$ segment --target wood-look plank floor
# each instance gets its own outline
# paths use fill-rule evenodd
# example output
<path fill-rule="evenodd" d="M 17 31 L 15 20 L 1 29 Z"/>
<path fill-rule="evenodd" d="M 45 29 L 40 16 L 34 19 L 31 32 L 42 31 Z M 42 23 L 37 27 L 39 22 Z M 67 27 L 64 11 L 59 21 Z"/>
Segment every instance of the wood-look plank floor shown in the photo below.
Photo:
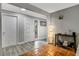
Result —
<path fill-rule="evenodd" d="M 75 51 L 72 49 L 67 49 L 57 46 L 55 46 L 51 44 L 46 44 L 37 49 L 26 52 L 21 55 L 24 56 L 75 56 Z"/>

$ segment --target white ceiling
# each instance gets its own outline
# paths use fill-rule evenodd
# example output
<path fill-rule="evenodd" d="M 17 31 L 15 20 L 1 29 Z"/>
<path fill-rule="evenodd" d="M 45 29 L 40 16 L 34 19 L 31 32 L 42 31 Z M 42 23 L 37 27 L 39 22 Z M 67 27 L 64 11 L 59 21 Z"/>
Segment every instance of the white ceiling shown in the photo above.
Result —
<path fill-rule="evenodd" d="M 30 3 L 30 4 L 39 8 L 49 13 L 50 13 L 60 10 L 71 7 L 79 4 L 75 3 Z"/>
<path fill-rule="evenodd" d="M 18 15 L 18 13 L 26 15 L 30 15 L 31 16 L 40 18 L 44 19 L 48 19 L 47 18 L 45 15 L 35 12 L 31 11 L 26 9 L 25 11 L 21 10 L 24 9 L 19 7 L 6 3 L 2 3 L 1 8 L 2 6 L 1 11 L 3 12 L 7 12 L 8 14 L 13 13 L 17 13 Z M 9 11 L 9 12 L 8 13 L 8 11 Z"/>

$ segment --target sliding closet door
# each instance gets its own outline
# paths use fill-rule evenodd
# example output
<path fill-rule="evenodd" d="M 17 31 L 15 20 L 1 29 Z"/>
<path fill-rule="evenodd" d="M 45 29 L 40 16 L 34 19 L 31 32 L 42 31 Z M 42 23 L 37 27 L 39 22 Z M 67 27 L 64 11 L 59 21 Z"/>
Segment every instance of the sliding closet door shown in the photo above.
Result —
<path fill-rule="evenodd" d="M 24 22 L 24 41 L 27 42 L 35 40 L 34 39 L 34 22 L 33 18 L 29 17 L 25 17 Z"/>
<path fill-rule="evenodd" d="M 4 15 L 3 13 L 2 18 L 2 47 L 6 47 L 14 45 L 16 45 L 16 23 L 17 17 L 9 15 Z"/>

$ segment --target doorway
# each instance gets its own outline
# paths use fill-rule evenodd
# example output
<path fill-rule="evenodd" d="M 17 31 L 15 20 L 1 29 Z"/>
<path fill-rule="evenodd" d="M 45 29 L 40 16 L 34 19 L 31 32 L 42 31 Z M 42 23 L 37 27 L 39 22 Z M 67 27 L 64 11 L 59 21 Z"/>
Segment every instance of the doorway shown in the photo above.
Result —
<path fill-rule="evenodd" d="M 8 15 L 4 14 L 2 14 L 2 47 L 6 47 L 14 45 L 16 45 L 16 28 L 17 16 Z"/>

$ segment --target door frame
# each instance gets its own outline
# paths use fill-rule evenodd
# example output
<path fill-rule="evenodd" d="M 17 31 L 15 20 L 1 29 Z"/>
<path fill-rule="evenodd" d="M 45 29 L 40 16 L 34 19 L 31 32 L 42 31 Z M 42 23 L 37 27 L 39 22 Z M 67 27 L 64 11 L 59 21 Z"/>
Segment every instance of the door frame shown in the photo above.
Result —
<path fill-rule="evenodd" d="M 13 15 L 5 13 L 1 13 L 2 15 L 1 16 L 5 15 L 4 16 L 16 17 L 16 42 L 15 41 L 16 44 L 14 45 L 17 45 L 17 41 L 19 41 L 17 39 L 19 39 L 18 34 L 18 16 Z M 2 30 L 2 37 L 3 35 L 3 28 Z M 2 39 L 3 41 L 3 36 Z M 4 48 L 3 46 L 2 48 Z M 3 20 L 2 21 L 3 23 Z M 13 46 L 13 45 L 12 44 L 12 46 Z"/>

